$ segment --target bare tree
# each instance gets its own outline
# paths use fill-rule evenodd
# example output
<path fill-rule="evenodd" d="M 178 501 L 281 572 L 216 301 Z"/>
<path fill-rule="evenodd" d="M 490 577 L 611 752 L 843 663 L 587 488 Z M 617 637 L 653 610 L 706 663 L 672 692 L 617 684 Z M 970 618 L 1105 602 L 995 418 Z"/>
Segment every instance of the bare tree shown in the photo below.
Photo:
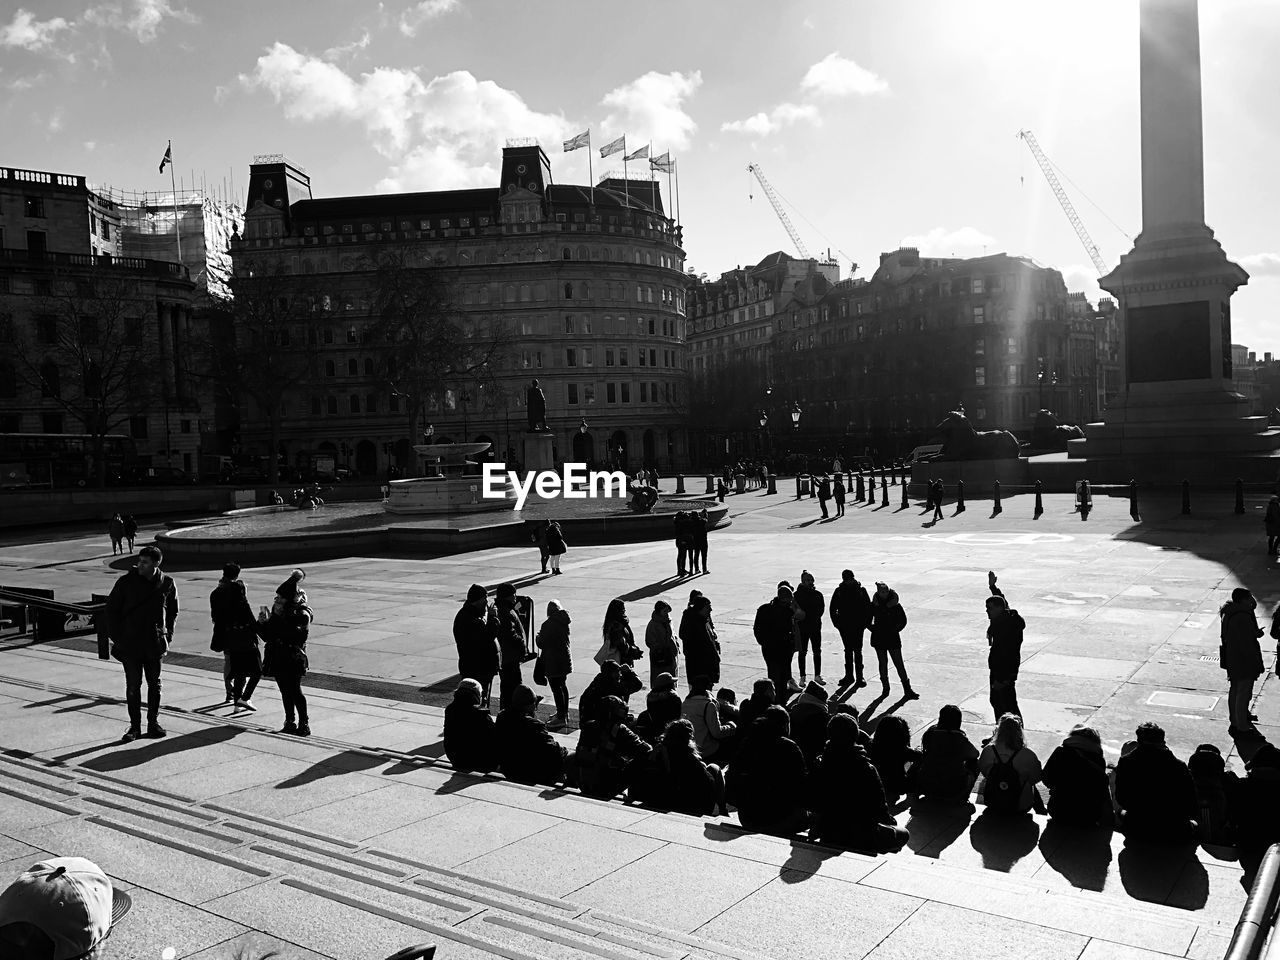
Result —
<path fill-rule="evenodd" d="M 423 262 L 420 250 L 406 246 L 383 249 L 368 263 L 373 275 L 371 340 L 379 346 L 381 366 L 392 394 L 402 399 L 410 438 L 421 436 L 427 408 L 451 389 L 456 397 L 474 387 L 492 387 L 497 373 L 506 365 L 510 340 L 502 326 L 482 327 L 465 318 L 457 302 L 455 285 L 446 270 Z"/>
<path fill-rule="evenodd" d="M 166 399 L 165 374 L 156 338 L 146 334 L 144 318 L 154 307 L 154 297 L 144 297 L 139 281 L 121 276 L 97 275 L 54 278 L 49 296 L 41 297 L 24 330 L 15 330 L 16 367 L 25 382 L 82 424 L 85 433 L 91 436 L 96 485 L 105 486 L 107 475 L 104 438 Z"/>

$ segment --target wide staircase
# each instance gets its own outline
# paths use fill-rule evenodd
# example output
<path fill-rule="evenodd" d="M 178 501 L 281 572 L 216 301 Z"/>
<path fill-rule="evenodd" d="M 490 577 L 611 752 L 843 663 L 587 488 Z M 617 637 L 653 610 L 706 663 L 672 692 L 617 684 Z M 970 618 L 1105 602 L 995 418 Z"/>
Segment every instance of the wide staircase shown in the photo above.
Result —
<path fill-rule="evenodd" d="M 1033 957 L 1114 960 L 1223 956 L 1244 899 L 1237 868 L 1199 854 L 1136 853 L 1119 838 L 1063 834 L 1040 818 L 1002 837 L 999 825 L 923 804 L 901 818 L 913 831 L 911 850 L 889 857 L 864 856 L 790 839 L 747 834 L 727 818 L 695 818 L 506 782 L 496 776 L 457 775 L 442 761 L 403 749 L 368 745 L 372 734 L 300 740 L 268 731 L 263 715 L 218 716 L 193 703 L 166 712 L 170 738 L 107 749 L 103 743 L 121 729 L 121 705 L 99 692 L 119 684 L 113 666 L 59 651 L 0 659 L 0 874 L 10 877 L 43 854 L 88 856 L 133 890 L 134 910 L 112 938 L 110 957 L 179 957 L 382 958 L 414 942 L 435 942 L 438 958 L 608 958 L 614 960 L 818 957 Z M 173 676 L 170 687 L 202 690 L 207 703 L 221 680 L 192 672 Z M 390 708 L 337 698 L 327 720 L 340 729 L 338 703 L 354 711 Z M 440 712 L 416 708 L 414 735 L 440 723 Z"/>

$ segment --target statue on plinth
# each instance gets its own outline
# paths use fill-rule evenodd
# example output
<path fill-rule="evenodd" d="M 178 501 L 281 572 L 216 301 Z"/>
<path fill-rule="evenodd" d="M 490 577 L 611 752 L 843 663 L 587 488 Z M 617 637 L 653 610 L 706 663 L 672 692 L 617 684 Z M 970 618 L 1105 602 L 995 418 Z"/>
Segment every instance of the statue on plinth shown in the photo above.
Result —
<path fill-rule="evenodd" d="M 535 378 L 526 392 L 527 421 L 529 432 L 547 432 L 545 395 L 539 385 L 539 381 Z"/>

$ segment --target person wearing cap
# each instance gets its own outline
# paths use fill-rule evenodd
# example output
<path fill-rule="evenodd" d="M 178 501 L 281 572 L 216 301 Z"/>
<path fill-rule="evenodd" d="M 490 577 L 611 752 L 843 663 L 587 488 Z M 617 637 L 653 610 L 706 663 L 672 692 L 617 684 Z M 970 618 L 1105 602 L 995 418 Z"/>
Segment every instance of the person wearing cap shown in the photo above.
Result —
<path fill-rule="evenodd" d="M 1220 607 L 1220 666 L 1227 674 L 1229 685 L 1228 703 L 1229 711 L 1229 735 L 1233 737 L 1260 737 L 1250 710 L 1254 684 L 1266 670 L 1259 641 L 1265 632 L 1257 623 L 1256 612 L 1257 602 L 1248 588 L 1237 588 L 1232 591 L 1231 599 Z"/>
<path fill-rule="evenodd" d="M 1120 810 L 1120 828 L 1126 836 L 1173 844 L 1178 844 L 1193 840 L 1199 830 L 1195 818 L 1198 812 L 1194 783 L 1186 764 L 1175 756 L 1166 745 L 1164 729 L 1154 722 L 1143 722 L 1135 730 L 1136 744 L 1126 744 L 1115 767 L 1114 782 L 1115 801 Z"/>
<path fill-rule="evenodd" d="M 1251 888 L 1262 858 L 1271 844 L 1280 843 L 1280 819 L 1276 813 L 1280 808 L 1280 749 L 1269 743 L 1263 743 L 1246 763 L 1247 776 L 1238 782 L 1228 796 L 1228 818 L 1235 828 L 1235 841 L 1244 873 L 1243 883 Z"/>
<path fill-rule="evenodd" d="M 651 676 L 650 687 L 656 688 L 657 678 L 662 674 L 668 674 L 675 680 L 680 675 L 678 670 L 680 647 L 673 634 L 671 622 L 671 605 L 663 600 L 656 600 L 645 634 L 645 642 L 649 652 L 650 672 Z"/>
<path fill-rule="evenodd" d="M 635 772 L 651 751 L 650 745 L 640 738 L 627 724 L 628 715 L 626 702 L 610 694 L 598 702 L 595 716 L 582 718 L 580 735 L 574 756 L 580 787 L 584 793 L 603 799 L 611 799 L 627 789 Z"/>
<path fill-rule="evenodd" d="M 496 738 L 494 721 L 487 707 L 481 704 L 482 692 L 480 684 L 473 679 L 465 678 L 459 682 L 451 702 L 445 707 L 443 738 L 445 754 L 455 770 L 487 772 L 497 766 Z"/>
<path fill-rule="evenodd" d="M 691 597 L 690 607 L 681 623 L 683 647 L 686 665 L 686 671 L 691 683 L 694 676 L 699 675 L 707 677 L 711 685 L 719 683 L 721 668 L 721 648 L 712 618 L 712 605 L 710 599 L 699 592 L 696 597 Z"/>
<path fill-rule="evenodd" d="M 550 600 L 547 606 L 547 614 L 536 636 L 535 644 L 540 651 L 539 660 L 548 685 L 552 692 L 556 710 L 555 716 L 547 726 L 552 730 L 563 730 L 568 724 L 569 695 L 567 685 L 567 677 L 572 671 L 572 660 L 570 636 L 571 617 L 557 600 Z"/>
<path fill-rule="evenodd" d="M 1007 599 L 997 584 L 997 575 L 992 571 L 988 571 L 989 595 L 984 602 L 988 618 L 987 637 L 989 645 L 988 665 L 989 669 L 989 699 L 996 722 L 1007 713 L 1022 716 L 1017 700 L 1016 683 L 1020 665 L 1020 654 L 1025 622 L 1016 609 L 1010 608 Z"/>
<path fill-rule="evenodd" d="M 511 692 L 495 723 L 499 768 L 504 777 L 520 783 L 554 786 L 564 778 L 568 751 L 555 740 L 542 721 L 537 718 L 535 709 L 542 698 L 526 685 L 518 684 Z"/>
<path fill-rule="evenodd" d="M 1098 730 L 1081 723 L 1075 726 L 1059 746 L 1054 749 L 1044 765 L 1041 779 L 1050 792 L 1047 810 L 1050 817 L 1061 822 L 1082 827 L 1114 827 L 1114 812 L 1107 769 Z"/>
<path fill-rule="evenodd" d="M 105 955 L 105 943 L 115 927 L 131 908 L 132 900 L 127 893 L 114 887 L 100 868 L 94 862 L 78 857 L 56 857 L 34 863 L 0 894 L 0 957 L 4 960 L 98 960 Z"/>
<path fill-rule="evenodd" d="M 901 632 L 907 624 L 907 616 L 899 601 L 898 594 L 883 582 L 876 582 L 876 591 L 870 603 L 870 644 L 876 650 L 883 695 L 887 696 L 889 689 L 888 660 L 891 656 L 903 689 L 903 698 L 909 700 L 919 699 L 919 694 L 913 690 L 906 672 L 902 655 Z"/>
<path fill-rule="evenodd" d="M 780 702 L 785 702 L 789 692 L 798 692 L 800 688 L 791 677 L 791 660 L 795 650 L 795 637 L 793 619 L 795 608 L 792 586 L 786 580 L 778 584 L 776 596 L 758 608 L 753 627 L 754 636 L 760 646 L 769 679 L 773 681 L 775 693 Z"/>
<path fill-rule="evenodd" d="M 795 602 L 799 610 L 796 616 L 800 686 L 804 687 L 808 682 L 806 667 L 806 653 L 812 647 L 814 673 L 814 681 L 821 686 L 826 686 L 826 681 L 822 676 L 821 663 L 822 619 L 826 609 L 825 597 L 815 587 L 815 577 L 805 569 L 801 575 L 801 583 L 794 593 Z"/>
<path fill-rule="evenodd" d="M 499 670 L 500 692 L 500 709 L 505 709 L 512 692 L 523 682 L 521 667 L 527 648 L 524 629 L 516 610 L 516 588 L 508 581 L 497 586 L 494 608 L 496 620 L 496 634 L 500 657 Z"/>
<path fill-rule="evenodd" d="M 458 654 L 458 672 L 461 677 L 476 680 L 482 691 L 481 705 L 489 710 L 492 683 L 499 670 L 498 619 L 496 609 L 488 604 L 486 587 L 473 583 L 468 590 L 466 600 L 456 614 L 453 623 L 453 634 Z"/>
<path fill-rule="evenodd" d="M 870 598 L 865 588 L 856 578 L 852 570 L 846 569 L 842 573 L 842 580 L 832 593 L 829 608 L 830 620 L 840 633 L 844 654 L 844 674 L 839 682 L 842 687 L 853 684 L 855 691 L 866 686 L 863 671 L 863 643 L 865 631 L 869 624 Z"/>
<path fill-rule="evenodd" d="M 265 645 L 263 675 L 274 677 L 283 702 L 285 722 L 280 732 L 305 737 L 310 736 L 308 706 L 301 684 L 310 667 L 306 648 L 310 625 L 315 616 L 308 603 L 307 595 L 301 585 L 306 576 L 303 570 L 295 569 L 277 589 L 270 615 L 257 626 Z"/>
<path fill-rule="evenodd" d="M 116 581 L 107 600 L 105 613 L 112 654 L 123 665 L 126 681 L 126 701 L 130 724 L 121 740 L 128 742 L 141 737 L 141 689 L 144 676 L 148 689 L 147 714 L 147 736 L 153 738 L 165 737 L 165 731 L 158 721 L 161 702 L 161 664 L 171 642 L 179 607 L 176 587 L 172 578 L 160 571 L 163 555 L 158 547 L 149 544 L 141 549 L 136 566 Z"/>

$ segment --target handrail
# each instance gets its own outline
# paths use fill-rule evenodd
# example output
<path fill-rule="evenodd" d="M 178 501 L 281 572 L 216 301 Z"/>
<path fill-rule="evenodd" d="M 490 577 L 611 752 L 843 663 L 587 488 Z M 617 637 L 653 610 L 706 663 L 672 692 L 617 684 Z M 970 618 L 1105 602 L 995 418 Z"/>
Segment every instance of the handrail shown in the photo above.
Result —
<path fill-rule="evenodd" d="M 1280 898 L 1280 844 L 1273 844 L 1268 849 L 1262 860 L 1239 920 L 1236 926 L 1224 960 L 1258 960 L 1276 921 L 1277 902 Z"/>
<path fill-rule="evenodd" d="M 9 588 L 0 588 L 0 601 L 7 601 L 59 613 L 65 613 L 85 615 L 94 615 L 101 612 L 105 609 L 106 603 L 77 604 L 58 601 L 50 598 L 31 595 L 19 589 Z"/>

